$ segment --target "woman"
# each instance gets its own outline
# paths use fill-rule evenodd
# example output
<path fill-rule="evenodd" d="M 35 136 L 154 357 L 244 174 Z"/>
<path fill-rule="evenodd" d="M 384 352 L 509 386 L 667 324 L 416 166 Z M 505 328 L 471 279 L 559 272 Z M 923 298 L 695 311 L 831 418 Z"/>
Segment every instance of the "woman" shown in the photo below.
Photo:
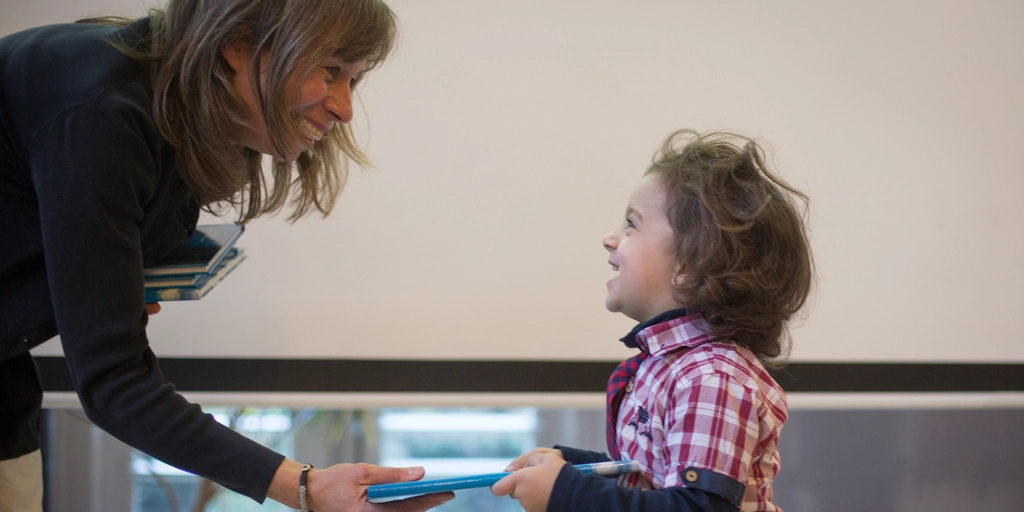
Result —
<path fill-rule="evenodd" d="M 364 500 L 366 484 L 421 478 L 422 468 L 399 469 L 362 465 L 339 465 L 320 470 L 306 468 L 223 427 L 164 382 L 146 336 L 147 315 L 160 310 L 157 304 L 144 305 L 143 270 L 182 242 L 194 228 L 201 208 L 233 205 L 243 221 L 290 206 L 292 220 L 315 211 L 327 216 L 344 184 L 347 158 L 365 164 L 345 124 L 352 118 L 351 89 L 389 54 L 395 34 L 395 19 L 389 8 L 379 0 L 171 0 L 167 7 L 139 20 L 100 19 L 31 29 L 0 40 L 0 320 L 0 481 L 16 481 L 10 489 L 0 488 L 0 510 L 39 510 L 42 493 L 38 434 L 42 391 L 28 350 L 59 333 L 71 375 L 86 413 L 94 423 L 128 444 L 170 464 L 205 477 L 261 502 L 267 497 L 298 508 L 302 475 L 309 507 L 318 511 L 375 509 Z M 388 504 L 387 509 L 423 510 L 451 498 L 445 495 Z M 274 156 L 270 180 L 261 169 L 262 154 Z"/>

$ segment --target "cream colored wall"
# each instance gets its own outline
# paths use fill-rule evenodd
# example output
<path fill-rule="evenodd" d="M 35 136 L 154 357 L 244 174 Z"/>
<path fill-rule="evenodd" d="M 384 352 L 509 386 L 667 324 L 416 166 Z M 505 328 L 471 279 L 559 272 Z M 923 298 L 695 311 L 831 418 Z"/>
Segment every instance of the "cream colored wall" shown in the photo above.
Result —
<path fill-rule="evenodd" d="M 1024 361 L 1024 346 L 1016 319 L 1024 308 L 1024 205 L 1024 168 L 1019 152 L 1024 114 L 1024 4 L 1016 1 L 952 2 L 844 1 L 840 2 L 544 1 L 395 0 L 390 3 L 401 19 L 401 45 L 395 57 L 367 80 L 356 121 L 379 171 L 355 171 L 335 213 L 328 220 L 308 219 L 291 226 L 279 218 L 254 221 L 241 241 L 251 254 L 245 264 L 201 302 L 168 304 L 151 320 L 150 337 L 159 355 L 265 357 L 560 359 L 619 359 L 626 353 L 616 341 L 632 323 L 603 309 L 604 282 L 612 276 L 600 240 L 618 223 L 628 194 L 662 138 L 675 128 L 726 128 L 762 137 L 772 144 L 777 170 L 812 197 L 811 225 L 820 281 L 806 320 L 794 332 L 794 361 Z M 142 15 L 144 2 L 6 1 L 0 33 L 109 11 Z M 52 341 L 36 353 L 60 352 Z"/>

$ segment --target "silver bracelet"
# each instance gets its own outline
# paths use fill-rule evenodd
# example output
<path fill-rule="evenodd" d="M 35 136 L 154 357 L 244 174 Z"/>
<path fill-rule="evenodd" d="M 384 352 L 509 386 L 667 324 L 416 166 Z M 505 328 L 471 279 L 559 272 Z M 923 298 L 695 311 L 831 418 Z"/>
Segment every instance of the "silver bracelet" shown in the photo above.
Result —
<path fill-rule="evenodd" d="M 307 503 L 307 477 L 309 470 L 314 468 L 311 464 L 304 464 L 301 469 L 299 481 L 299 500 L 301 512 L 310 512 Z"/>

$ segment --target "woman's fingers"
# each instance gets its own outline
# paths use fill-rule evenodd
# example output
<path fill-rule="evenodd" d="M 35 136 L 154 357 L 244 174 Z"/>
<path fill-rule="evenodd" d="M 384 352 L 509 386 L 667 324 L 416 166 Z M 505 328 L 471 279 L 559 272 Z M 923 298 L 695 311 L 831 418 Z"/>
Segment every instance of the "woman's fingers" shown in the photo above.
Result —
<path fill-rule="evenodd" d="M 379 510 L 391 512 L 417 512 L 429 510 L 455 498 L 454 492 L 445 492 L 443 493 L 436 493 L 400 500 L 377 504 L 375 508 Z"/>

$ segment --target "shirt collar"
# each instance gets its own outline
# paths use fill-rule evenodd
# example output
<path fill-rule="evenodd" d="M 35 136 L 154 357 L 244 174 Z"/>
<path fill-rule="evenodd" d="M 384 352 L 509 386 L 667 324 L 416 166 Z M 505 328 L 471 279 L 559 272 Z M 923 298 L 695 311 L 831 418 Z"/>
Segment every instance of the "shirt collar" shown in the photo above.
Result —
<path fill-rule="evenodd" d="M 639 348 L 637 337 L 643 330 L 656 325 L 673 319 L 688 316 L 688 311 L 684 308 L 680 308 L 667 311 L 637 325 L 625 336 L 620 339 L 628 348 Z"/>
<path fill-rule="evenodd" d="M 694 347 L 721 337 L 722 336 L 709 334 L 706 324 L 698 313 L 691 315 L 684 307 L 664 312 L 647 321 L 640 323 L 624 337 L 620 339 L 627 347 L 638 348 L 645 353 L 656 356 L 672 351 L 680 347 Z"/>

